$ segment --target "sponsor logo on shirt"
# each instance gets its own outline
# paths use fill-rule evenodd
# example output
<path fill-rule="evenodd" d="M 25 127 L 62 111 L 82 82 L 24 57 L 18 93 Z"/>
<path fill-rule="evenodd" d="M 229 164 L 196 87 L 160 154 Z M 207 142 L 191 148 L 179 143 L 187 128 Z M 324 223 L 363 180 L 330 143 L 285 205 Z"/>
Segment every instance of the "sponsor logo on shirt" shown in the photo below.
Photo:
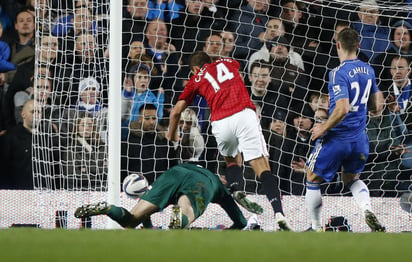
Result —
<path fill-rule="evenodd" d="M 335 95 L 341 92 L 341 90 L 340 85 L 336 85 L 332 87 L 333 91 Z"/>

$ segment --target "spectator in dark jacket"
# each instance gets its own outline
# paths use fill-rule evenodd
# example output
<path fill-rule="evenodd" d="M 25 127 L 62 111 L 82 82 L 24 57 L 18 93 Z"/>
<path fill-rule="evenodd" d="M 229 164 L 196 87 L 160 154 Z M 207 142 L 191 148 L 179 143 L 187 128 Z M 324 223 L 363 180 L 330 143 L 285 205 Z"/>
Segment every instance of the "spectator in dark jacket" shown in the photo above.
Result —
<path fill-rule="evenodd" d="M 122 173 L 122 178 L 124 178 L 131 173 L 142 173 L 148 180 L 150 184 L 159 176 L 176 162 L 173 146 L 169 143 L 162 132 L 156 130 L 157 124 L 157 108 L 152 104 L 146 104 L 141 106 L 138 121 L 132 122 L 130 127 L 131 131 L 127 143 L 122 143 L 122 163 L 121 167 Z"/>
<path fill-rule="evenodd" d="M 32 161 L 32 133 L 34 126 L 34 115 L 39 114 L 34 105 L 34 100 L 28 100 L 25 104 L 21 113 L 24 122 L 17 125 L 17 126 L 7 132 L 4 138 L 3 144 L 1 148 L 1 164 L 2 168 L 0 178 L 0 188 L 7 189 L 33 189 Z"/>

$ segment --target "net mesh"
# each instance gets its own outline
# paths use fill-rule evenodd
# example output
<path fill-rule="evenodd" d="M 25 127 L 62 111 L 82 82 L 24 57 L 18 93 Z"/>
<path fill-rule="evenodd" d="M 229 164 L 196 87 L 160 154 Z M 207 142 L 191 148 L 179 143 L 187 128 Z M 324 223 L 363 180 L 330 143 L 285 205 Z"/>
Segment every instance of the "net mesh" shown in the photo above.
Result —
<path fill-rule="evenodd" d="M 167 1 L 132 1 L 123 1 L 122 70 L 122 132 L 121 177 L 137 172 L 143 173 L 151 183 L 166 169 L 178 162 L 193 161 L 200 163 L 215 172 L 224 175 L 224 162 L 217 151 L 216 142 L 210 131 L 210 113 L 205 101 L 198 96 L 184 115 L 179 131 L 183 139 L 177 144 L 170 144 L 164 137 L 169 112 L 190 76 L 188 60 L 193 51 L 203 50 L 213 57 L 226 56 L 235 58 L 241 63 L 245 82 L 260 113 L 263 131 L 268 144 L 272 171 L 279 176 L 282 195 L 304 195 L 305 175 L 302 169 L 313 145 L 310 141 L 308 131 L 314 123 L 327 117 L 328 100 L 327 95 L 328 72 L 339 64 L 334 39 L 335 31 L 350 25 L 360 32 L 361 42 L 359 57 L 374 67 L 380 88 L 387 96 L 405 94 L 394 91 L 391 70 L 391 62 L 395 56 L 401 55 L 409 60 L 411 55 L 410 42 L 409 6 L 398 1 L 378 1 L 379 9 L 372 2 L 346 1 L 247 1 L 255 5 L 248 6 L 246 1 Z M 49 81 L 53 87 L 46 103 L 36 102 L 40 107 L 33 143 L 33 167 L 35 188 L 44 191 L 54 190 L 107 191 L 107 124 L 108 82 L 109 0 L 91 1 L 51 1 L 46 5 L 37 0 L 35 5 L 36 37 L 35 87 Z M 372 150 L 366 168 L 361 176 L 367 183 L 373 197 L 397 197 L 409 185 L 411 166 L 408 149 L 405 154 L 399 154 L 400 144 L 409 147 L 408 132 L 409 127 L 408 98 L 405 103 L 399 99 L 400 110 L 393 114 L 388 107 L 381 115 L 369 118 L 368 131 Z M 250 193 L 260 193 L 260 183 L 250 167 L 245 163 L 245 190 Z M 336 181 L 322 187 L 323 194 L 337 196 L 350 194 L 338 177 Z M 154 116 L 142 108 L 142 104 L 154 104 Z M 35 92 L 35 100 L 39 102 L 44 94 Z M 377 25 L 367 22 L 378 18 Z M 57 50 L 51 43 L 57 40 Z M 401 70 L 399 62 L 395 67 Z"/>

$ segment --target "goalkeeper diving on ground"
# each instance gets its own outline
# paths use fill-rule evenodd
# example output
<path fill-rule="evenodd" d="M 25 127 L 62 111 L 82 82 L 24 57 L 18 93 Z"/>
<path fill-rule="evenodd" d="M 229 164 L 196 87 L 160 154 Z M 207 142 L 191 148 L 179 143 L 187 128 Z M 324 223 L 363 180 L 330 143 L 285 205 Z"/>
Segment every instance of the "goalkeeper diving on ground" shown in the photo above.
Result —
<path fill-rule="evenodd" d="M 128 228 L 134 228 L 142 223 L 146 226 L 151 224 L 149 219 L 151 214 L 162 210 L 171 204 L 173 205 L 169 228 L 174 229 L 180 229 L 187 228 L 194 221 L 203 214 L 209 203 L 217 203 L 225 210 L 233 222 L 232 229 L 252 229 L 258 226 L 253 215 L 248 222 L 226 188 L 221 182 L 219 177 L 207 169 L 197 165 L 187 163 L 175 166 L 169 169 L 152 184 L 152 189 L 146 192 L 130 212 L 124 208 L 113 205 L 110 205 L 106 202 L 100 202 L 93 204 L 86 204 L 76 209 L 74 216 L 80 218 L 102 215 L 106 215 L 118 223 L 123 227 Z"/>

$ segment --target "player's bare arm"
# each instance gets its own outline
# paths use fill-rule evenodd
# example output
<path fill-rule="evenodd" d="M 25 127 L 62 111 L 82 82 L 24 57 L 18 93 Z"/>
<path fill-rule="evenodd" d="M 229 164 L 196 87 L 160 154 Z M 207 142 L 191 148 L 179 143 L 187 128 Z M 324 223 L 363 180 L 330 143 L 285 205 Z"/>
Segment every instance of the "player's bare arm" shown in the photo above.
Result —
<path fill-rule="evenodd" d="M 325 123 L 319 123 L 315 124 L 313 128 L 311 129 L 312 137 L 312 141 L 313 141 L 325 134 L 326 132 L 335 126 L 342 121 L 342 120 L 349 111 L 349 99 L 347 98 L 342 98 L 336 101 L 336 106 L 332 113 L 328 119 Z"/>
<path fill-rule="evenodd" d="M 170 114 L 170 118 L 168 132 L 166 132 L 166 138 L 170 141 L 177 141 L 180 139 L 177 133 L 177 130 L 181 115 L 181 114 L 185 109 L 187 106 L 187 104 L 185 100 L 179 100 L 176 104 L 174 108 L 172 110 Z"/>
<path fill-rule="evenodd" d="M 377 91 L 379 92 L 374 93 L 369 100 L 368 105 L 368 110 L 371 111 L 378 112 L 382 112 L 385 101 L 384 100 L 383 94 L 381 91 Z"/>

